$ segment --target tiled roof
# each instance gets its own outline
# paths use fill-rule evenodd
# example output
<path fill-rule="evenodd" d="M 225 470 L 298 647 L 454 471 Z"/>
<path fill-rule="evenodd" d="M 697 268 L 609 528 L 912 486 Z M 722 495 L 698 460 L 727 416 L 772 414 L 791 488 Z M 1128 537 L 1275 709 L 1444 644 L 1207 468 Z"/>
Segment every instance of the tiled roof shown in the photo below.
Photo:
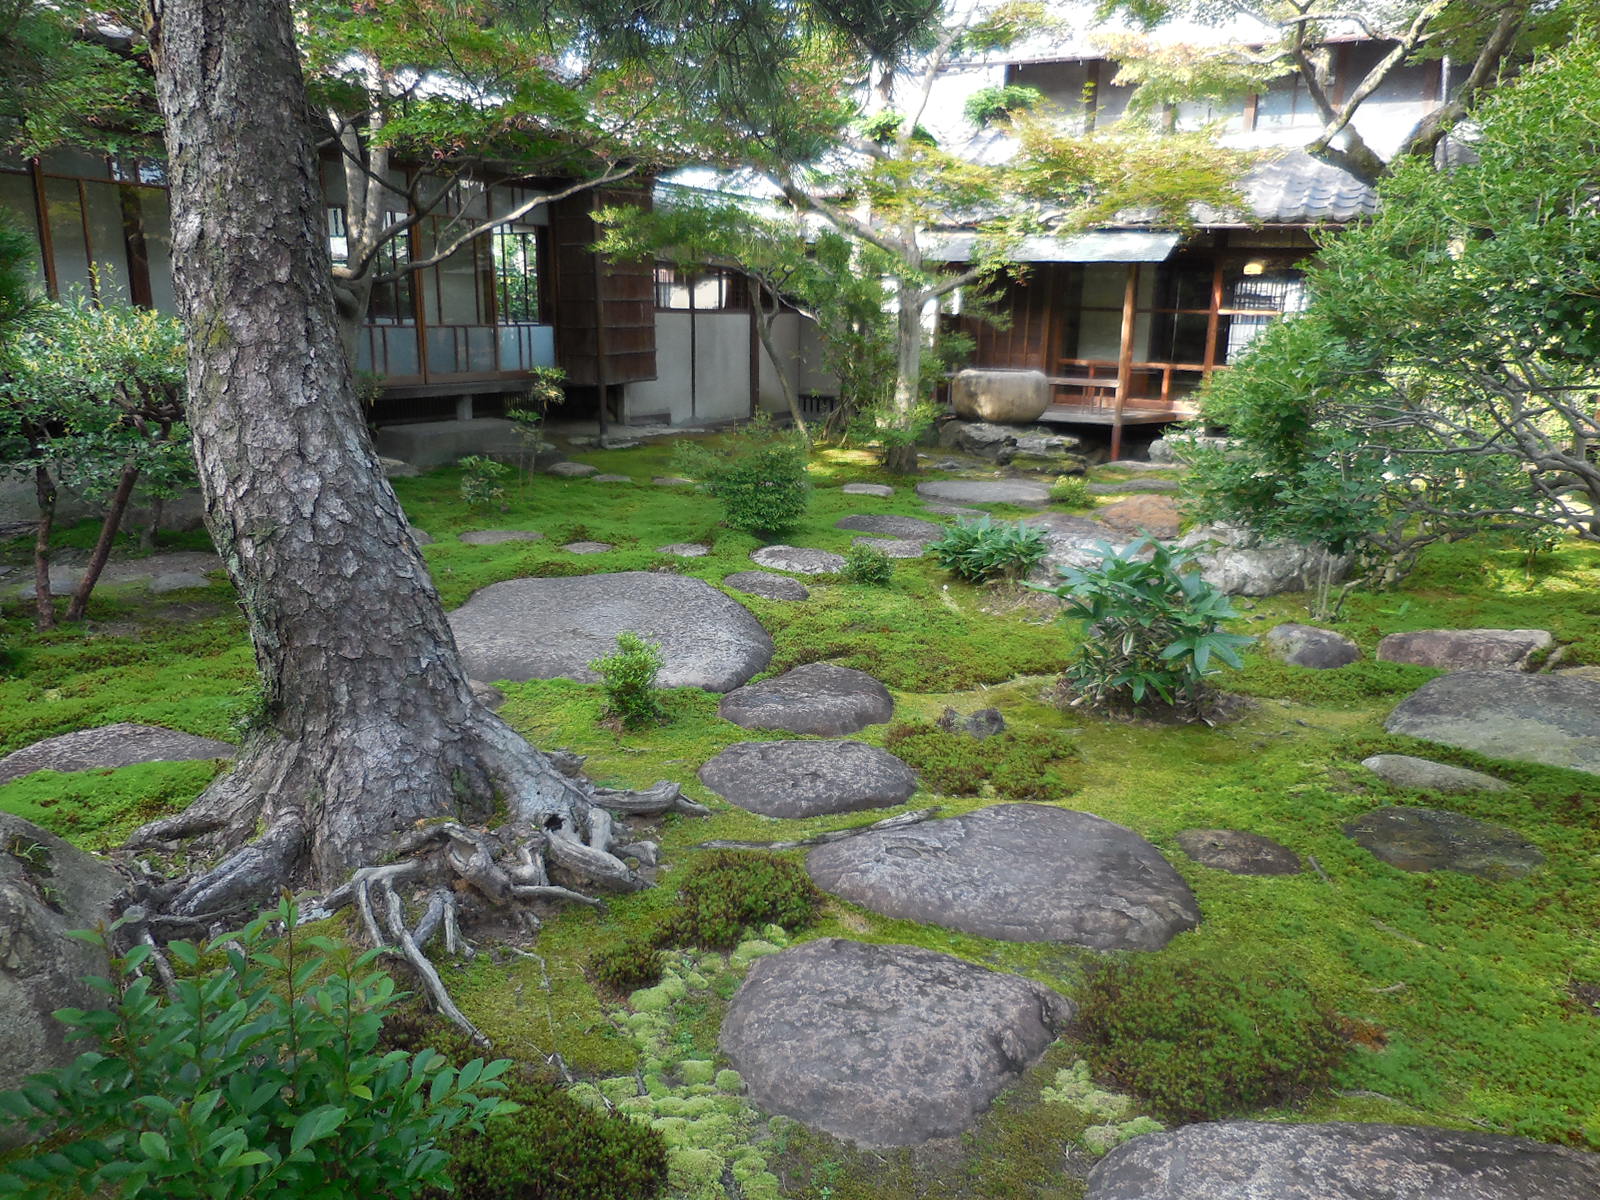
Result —
<path fill-rule="evenodd" d="M 1263 160 L 1250 170 L 1241 182 L 1240 189 L 1258 220 L 1275 224 L 1306 224 L 1326 222 L 1350 222 L 1370 215 L 1376 210 L 1377 200 L 1374 189 L 1341 169 L 1315 160 L 1303 150 L 1293 149 Z"/>

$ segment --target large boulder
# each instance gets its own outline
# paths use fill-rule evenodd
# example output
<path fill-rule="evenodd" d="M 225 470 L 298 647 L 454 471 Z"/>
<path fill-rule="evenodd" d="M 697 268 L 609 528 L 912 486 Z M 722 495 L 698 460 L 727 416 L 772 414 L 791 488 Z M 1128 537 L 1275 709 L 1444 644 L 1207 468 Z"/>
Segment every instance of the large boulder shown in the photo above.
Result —
<path fill-rule="evenodd" d="M 952 406 L 958 415 L 970 420 L 1018 424 L 1025 424 L 1038 420 L 1050 403 L 1050 388 L 1046 377 L 1040 370 L 967 369 L 956 372 L 951 387 Z"/>
<path fill-rule="evenodd" d="M 949 420 L 941 424 L 938 435 L 939 443 L 943 448 L 969 454 L 1004 465 L 1010 462 L 1016 451 L 1016 430 L 984 421 Z"/>
<path fill-rule="evenodd" d="M 1087 1200 L 1591 1200 L 1600 1193 L 1600 1155 L 1508 1136 L 1425 1127 L 1351 1123 L 1286 1124 L 1235 1121 L 1191 1125 L 1134 1139 L 1111 1151 L 1090 1173 Z"/>
<path fill-rule="evenodd" d="M 64 1065 L 88 1047 L 66 1040 L 67 1027 L 50 1015 L 60 1007 L 102 1008 L 106 998 L 83 982 L 86 976 L 109 974 L 106 954 L 68 935 L 69 931 L 87 929 L 110 921 L 112 901 L 126 884 L 113 867 L 18 817 L 0 811 L 0 1091 L 15 1089 L 27 1075 Z M 0 1148 L 14 1143 L 17 1137 L 0 1121 Z"/>
<path fill-rule="evenodd" d="M 1126 534 L 1144 534 L 1163 539 L 1177 537 L 1181 524 L 1181 514 L 1175 502 L 1170 496 L 1153 494 L 1135 496 L 1097 510 L 1097 517 L 1105 524 Z"/>
<path fill-rule="evenodd" d="M 1448 629 L 1417 630 L 1391 634 L 1383 638 L 1377 649 L 1377 660 L 1452 670 L 1500 667 L 1529 670 L 1532 656 L 1552 646 L 1553 636 L 1545 630 L 1475 628 L 1454 630 Z"/>
<path fill-rule="evenodd" d="M 496 583 L 477 592 L 449 617 L 469 677 L 489 681 L 567 678 L 590 684 L 599 680 L 587 663 L 615 651 L 617 634 L 628 630 L 660 645 L 664 663 L 657 682 L 664 687 L 699 687 L 719 693 L 737 687 L 766 666 L 775 647 L 757 619 L 742 605 L 702 580 L 669 573 L 635 571 L 567 577 L 517 579 Z"/>
<path fill-rule="evenodd" d="M 733 999 L 721 1027 L 720 1044 L 760 1108 L 867 1147 L 911 1146 L 961 1133 L 1042 1053 L 1072 1014 L 1069 1003 L 1041 985 L 1017 976 L 991 971 L 927 949 L 824 938 L 758 960 Z"/>
<path fill-rule="evenodd" d="M 1381 860 L 1401 870 L 1416 872 L 1452 870 L 1494 880 L 1525 877 L 1546 861 L 1539 849 L 1512 829 L 1447 811 L 1421 807 L 1394 806 L 1373 810 L 1345 826 L 1345 833 Z"/>
<path fill-rule="evenodd" d="M 122 722 L 51 737 L 24 747 L 0 759 L 0 786 L 39 770 L 66 772 L 120 767 L 139 763 L 224 758 L 233 758 L 237 748 L 229 743 L 154 726 Z"/>
<path fill-rule="evenodd" d="M 1199 909 L 1190 888 L 1154 846 L 1130 830 L 1090 814 L 1035 804 L 1002 804 L 949 819 L 868 833 L 813 849 L 806 866 L 818 886 L 883 915 L 922 922 L 1007 941 L 1059 941 L 1101 949 L 1157 950 L 1200 921 Z"/>
<path fill-rule="evenodd" d="M 833 737 L 849 734 L 871 725 L 887 722 L 893 714 L 893 699 L 882 683 L 861 671 L 824 663 L 802 665 L 776 677 L 743 686 L 723 697 L 718 715 L 747 729 L 774 730 Z"/>
<path fill-rule="evenodd" d="M 1060 582 L 1059 571 L 1062 567 L 1086 568 L 1095 566 L 1102 562 L 1108 550 L 1119 551 L 1125 548 L 1130 539 L 1127 535 L 1091 518 L 1056 512 L 1048 512 L 1037 516 L 1025 518 L 1019 523 L 1044 531 L 1049 547 L 1048 553 L 1029 571 L 1028 579 L 1032 582 L 1053 586 Z"/>
<path fill-rule="evenodd" d="M 1293 622 L 1279 625 L 1268 632 L 1263 640 L 1266 648 L 1287 665 L 1313 669 L 1335 669 L 1355 663 L 1361 659 L 1361 652 L 1355 641 L 1333 631 Z"/>
<path fill-rule="evenodd" d="M 702 766 L 698 775 L 706 786 L 738 807 L 770 817 L 801 818 L 899 805 L 909 799 L 918 786 L 917 776 L 902 760 L 885 750 L 855 741 L 822 741 L 737 742 Z"/>
<path fill-rule="evenodd" d="M 1176 542 L 1177 548 L 1194 550 L 1204 579 L 1228 595 L 1261 596 L 1311 590 L 1325 582 L 1342 582 L 1350 567 L 1350 557 L 1332 555 L 1323 548 L 1301 543 L 1263 540 L 1244 528 L 1223 523 L 1195 529 Z"/>
<path fill-rule="evenodd" d="M 1554 674 L 1533 675 L 1507 670 L 1467 670 L 1445 675 L 1430 681 L 1394 709 L 1385 723 L 1388 732 L 1470 750 L 1487 756 L 1566 768 L 1600 775 L 1600 682 Z"/>

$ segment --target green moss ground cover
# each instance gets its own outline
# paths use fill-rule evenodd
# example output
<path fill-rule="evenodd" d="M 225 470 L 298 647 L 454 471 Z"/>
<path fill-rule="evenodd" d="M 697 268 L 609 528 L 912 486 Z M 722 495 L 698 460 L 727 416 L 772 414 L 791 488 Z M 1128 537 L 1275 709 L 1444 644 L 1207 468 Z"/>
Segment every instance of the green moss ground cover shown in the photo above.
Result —
<path fill-rule="evenodd" d="M 1177 728 L 1106 722 L 1055 708 L 1044 697 L 1076 636 L 1031 606 L 962 584 L 925 562 L 900 562 L 885 589 L 815 578 L 810 602 L 785 604 L 740 596 L 775 637 L 773 672 L 821 658 L 872 671 L 895 692 L 898 722 L 932 722 L 945 708 L 999 707 L 1014 730 L 1060 744 L 1061 802 L 1124 824 L 1153 839 L 1196 890 L 1205 920 L 1161 953 L 1173 960 L 1295 970 L 1340 1014 L 1353 1044 L 1331 1086 L 1294 1113 L 1301 1117 L 1430 1122 L 1600 1147 L 1600 1018 L 1573 997 L 1583 984 L 1600 985 L 1600 787 L 1591 775 L 1490 761 L 1385 734 L 1383 716 L 1433 671 L 1369 661 L 1379 638 L 1397 630 L 1458 625 L 1550 628 L 1575 662 L 1600 663 L 1600 551 L 1572 545 L 1529 564 L 1519 550 L 1473 542 L 1434 548 L 1400 592 L 1350 595 L 1333 626 L 1358 641 L 1369 660 L 1336 673 L 1287 669 L 1254 650 L 1227 684 L 1254 704 L 1235 725 Z M 921 792 L 900 810 L 782 822 L 731 809 L 698 783 L 697 768 L 727 745 L 756 736 L 716 717 L 717 697 L 686 688 L 666 694 L 667 722 L 624 734 L 601 726 L 601 689 L 560 680 L 505 685 L 504 717 L 538 744 L 582 751 L 596 780 L 634 787 L 670 777 L 714 811 L 707 819 L 671 815 L 658 824 L 665 860 L 655 889 L 549 918 L 536 948 L 543 961 L 490 955 L 445 968 L 450 987 L 505 1054 L 538 1063 L 558 1049 L 575 1076 L 665 1133 L 675 1196 L 926 1197 L 1077 1197 L 1084 1169 L 1141 1107 L 1114 1105 L 1073 1073 L 1086 1051 L 1067 1037 L 960 1143 L 915 1154 L 868 1154 L 750 1110 L 716 1058 L 716 1024 L 740 977 L 739 956 L 669 952 L 670 997 L 652 988 L 626 1002 L 594 986 L 587 966 L 596 949 L 646 935 L 672 912 L 677 884 L 711 839 L 784 840 L 936 804 L 948 815 L 996 802 L 992 782 L 961 798 Z M 395 483 L 412 521 L 439 540 L 424 551 L 450 607 L 491 581 L 529 574 L 664 568 L 719 582 L 748 563 L 756 539 L 719 528 L 716 502 L 689 490 L 650 486 L 650 476 L 673 473 L 665 445 L 582 456 L 640 482 L 614 485 L 542 477 L 508 482 L 509 512 L 468 512 L 451 468 Z M 21 674 L 0 681 L 0 752 L 58 732 L 119 720 L 144 721 L 226 739 L 247 709 L 253 664 L 225 586 L 173 599 L 108 593 L 90 626 L 35 636 L 20 603 L 0 608 L 0 630 L 23 650 Z M 1407 874 L 1383 864 L 1342 835 L 1341 827 L 1374 805 L 1427 803 L 1513 826 L 1540 846 L 1549 865 L 1527 879 L 1496 883 L 1453 873 Z M 90 847 L 108 844 L 137 822 L 179 807 L 211 778 L 215 764 L 155 765 L 71 776 L 37 775 L 0 788 L 0 804 Z M 834 901 L 804 933 L 923 945 L 1076 992 L 1105 956 L 1061 946 L 1009 944 L 888 919 Z M 837 483 L 885 479 L 854 451 L 822 451 L 810 515 L 788 541 L 842 551 L 854 536 L 833 522 L 856 511 L 926 516 L 906 480 L 890 500 L 840 495 Z M 1280 840 L 1316 866 L 1293 877 L 1236 877 L 1195 865 L 1176 848 L 1176 833 L 1195 826 L 1245 829 Z M 1404 751 L 1490 771 L 1515 785 L 1510 793 L 1446 798 L 1391 789 L 1358 766 L 1363 756 Z M 1255 601 L 1234 628 L 1258 635 L 1282 620 L 1308 620 L 1304 596 Z M 454 540 L 464 529 L 537 528 L 544 541 L 477 548 Z M 664 558 L 656 546 L 699 539 L 714 547 L 705 559 Z M 558 546 L 577 537 L 614 543 L 613 553 L 579 559 Z M 26 554 L 20 541 L 3 548 L 10 563 Z M 859 735 L 881 746 L 889 725 Z"/>

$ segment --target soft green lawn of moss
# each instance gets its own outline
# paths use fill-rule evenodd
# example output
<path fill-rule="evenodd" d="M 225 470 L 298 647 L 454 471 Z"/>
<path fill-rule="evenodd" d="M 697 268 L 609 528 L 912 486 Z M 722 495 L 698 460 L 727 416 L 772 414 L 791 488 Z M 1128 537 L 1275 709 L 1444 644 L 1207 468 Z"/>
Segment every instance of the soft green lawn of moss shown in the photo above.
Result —
<path fill-rule="evenodd" d="M 1404 629 L 1472 625 L 1550 628 L 1574 661 L 1600 662 L 1600 551 L 1574 544 L 1527 564 L 1520 552 L 1485 540 L 1431 549 L 1407 584 L 1390 594 L 1352 593 L 1331 626 L 1357 640 L 1367 659 L 1333 673 L 1286 668 L 1255 648 L 1225 685 L 1253 703 L 1235 724 L 1176 728 L 1102 720 L 1053 707 L 1045 695 L 1079 635 L 1029 607 L 955 581 L 928 562 L 900 562 L 886 589 L 809 578 L 813 599 L 796 605 L 738 596 L 770 630 L 778 650 L 769 673 L 821 658 L 867 669 L 891 686 L 901 721 L 996 705 L 1014 728 L 1063 730 L 1078 756 L 1063 768 L 1078 790 L 1059 801 L 1126 825 L 1154 840 L 1196 891 L 1205 920 L 1161 954 L 1291 964 L 1312 980 L 1360 1036 L 1334 1092 L 1312 1099 L 1304 1117 L 1442 1123 L 1600 1147 L 1600 1021 L 1569 999 L 1571 982 L 1600 983 L 1600 789 L 1592 776 L 1489 760 L 1385 734 L 1382 717 L 1435 671 L 1370 660 L 1381 636 Z M 586 753 L 593 778 L 616 787 L 673 779 L 713 814 L 640 823 L 664 848 L 657 888 L 547 917 L 534 960 L 489 952 L 443 970 L 465 1009 L 511 1055 L 540 1061 L 557 1049 L 576 1076 L 603 1081 L 645 1072 L 651 1060 L 714 1057 L 716 1017 L 738 977 L 723 971 L 662 1028 L 590 986 L 586 962 L 597 948 L 649 930 L 672 906 L 675 883 L 708 839 L 787 840 L 929 806 L 952 816 L 993 802 L 920 793 L 898 809 L 783 822 L 731 808 L 697 781 L 698 767 L 733 742 L 786 735 L 745 731 L 716 717 L 718 697 L 688 688 L 666 694 L 667 722 L 624 734 L 602 726 L 599 688 L 560 680 L 507 684 L 503 717 L 537 743 Z M 729 572 L 748 569 L 757 539 L 720 528 L 716 501 L 691 489 L 650 486 L 649 475 L 674 473 L 664 447 L 577 454 L 641 482 L 622 486 L 538 476 L 507 483 L 508 512 L 467 512 L 453 468 L 395 482 L 411 520 L 440 540 L 424 550 L 449 606 L 489 583 L 516 575 L 667 568 L 719 584 Z M 20 678 L 0 681 L 0 750 L 107 720 L 140 720 L 228 738 L 254 670 L 225 587 L 204 593 L 218 611 L 200 620 L 158 615 L 151 599 L 112 597 L 92 628 L 33 636 L 21 605 L 4 608 L 4 629 L 27 655 Z M 1041 1091 L 1077 1054 L 1063 1041 L 958 1145 L 932 1155 L 863 1153 L 781 1122 L 761 1131 L 717 1098 L 717 1121 L 679 1123 L 662 1113 L 694 1095 L 669 1072 L 646 1117 L 668 1121 L 679 1150 L 675 1195 L 704 1193 L 712 1160 L 738 1167 L 725 1141 L 734 1126 L 761 1143 L 740 1171 L 777 1175 L 783 1196 L 1080 1196 L 1084 1115 L 1040 1100 Z M 1344 836 L 1342 827 L 1373 806 L 1426 803 L 1513 826 L 1547 854 L 1547 866 L 1527 879 L 1494 883 L 1456 873 L 1410 874 L 1385 865 Z M 158 765 L 77 776 L 34 776 L 0 789 L 0 803 L 86 845 L 100 845 L 162 809 L 175 809 L 209 781 L 212 764 Z M 1062 945 L 1007 943 L 884 918 L 835 900 L 803 938 L 829 935 L 927 946 L 1073 992 L 1103 955 Z M 833 524 L 852 511 L 926 516 L 907 479 L 887 479 L 854 451 L 823 450 L 814 459 L 812 508 L 785 541 L 843 551 L 855 535 Z M 1191 863 L 1177 848 L 1176 833 L 1195 826 L 1246 829 L 1283 841 L 1309 864 L 1294 877 L 1236 877 Z M 1442 797 L 1390 788 L 1358 766 L 1363 757 L 1390 750 L 1487 770 L 1514 785 L 1511 793 Z M 1307 621 L 1306 596 L 1244 602 L 1236 630 L 1258 636 L 1282 620 Z M 539 543 L 473 548 L 454 539 L 464 529 L 533 528 L 548 535 Z M 615 543 L 612 554 L 580 558 L 559 551 L 558 541 L 580 537 Z M 893 498 L 843 496 L 837 485 L 856 479 L 893 482 Z M 695 539 L 714 545 L 705 559 L 664 559 L 655 547 Z M 857 735 L 880 745 L 886 725 Z"/>

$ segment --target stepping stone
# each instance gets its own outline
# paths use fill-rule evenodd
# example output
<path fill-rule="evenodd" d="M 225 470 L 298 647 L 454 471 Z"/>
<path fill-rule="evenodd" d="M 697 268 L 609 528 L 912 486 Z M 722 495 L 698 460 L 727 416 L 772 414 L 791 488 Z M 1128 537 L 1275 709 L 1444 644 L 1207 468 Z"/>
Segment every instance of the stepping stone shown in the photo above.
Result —
<path fill-rule="evenodd" d="M 871 547 L 894 559 L 913 559 L 922 557 L 926 551 L 928 544 L 922 541 L 890 538 L 868 537 L 863 536 L 852 539 L 854 545 L 862 545 Z"/>
<path fill-rule="evenodd" d="M 1313 669 L 1336 669 L 1360 661 L 1361 651 L 1354 641 L 1336 632 L 1298 623 L 1285 623 L 1274 628 L 1265 635 L 1264 644 L 1278 658 L 1287 665 Z"/>
<path fill-rule="evenodd" d="M 1392 785 L 1405 788 L 1450 793 L 1485 791 L 1503 792 L 1511 790 L 1510 785 L 1487 774 L 1408 755 L 1380 754 L 1362 760 L 1362 765 Z"/>
<path fill-rule="evenodd" d="M 651 483 L 658 486 L 672 487 L 695 486 L 695 481 L 680 477 L 668 476 L 652 477 Z"/>
<path fill-rule="evenodd" d="M 892 496 L 895 492 L 895 488 L 888 485 L 868 483 L 850 483 L 842 486 L 841 490 L 842 494 L 857 495 L 866 495 L 884 498 Z"/>
<path fill-rule="evenodd" d="M 379 456 L 379 463 L 385 477 L 390 479 L 395 478 L 406 478 L 419 476 L 421 472 L 416 466 L 399 459 Z"/>
<path fill-rule="evenodd" d="M 879 748 L 852 741 L 778 741 L 736 743 L 701 767 L 699 777 L 706 786 L 736 806 L 769 817 L 800 818 L 894 806 L 906 802 L 919 785 L 915 773 L 896 756 Z"/>
<path fill-rule="evenodd" d="M 934 514 L 955 516 L 965 518 L 980 518 L 988 515 L 985 510 L 957 505 L 929 503 L 922 506 L 925 510 Z"/>
<path fill-rule="evenodd" d="M 887 722 L 893 715 L 893 700 L 884 685 L 864 672 L 824 663 L 802 665 L 776 677 L 742 687 L 728 694 L 719 705 L 718 716 L 749 729 L 777 729 L 795 733 L 837 737 L 859 731 L 867 726 Z"/>
<path fill-rule="evenodd" d="M 710 546 L 698 543 L 675 543 L 656 548 L 658 553 L 664 553 L 684 558 L 690 558 L 706 556 L 710 551 Z"/>
<path fill-rule="evenodd" d="M 1159 950 L 1177 934 L 1196 927 L 1201 916 L 1191 889 L 1153 845 L 1130 830 L 1090 814 L 1034 804 L 1002 804 L 954 818 L 872 833 L 815 848 L 808 857 L 807 869 L 818 886 L 878 913 L 1013 942 L 1061 941 L 1103 950 Z"/>
<path fill-rule="evenodd" d="M 1111 1151 L 1089 1174 L 1087 1200 L 1443 1200 L 1591 1200 L 1600 1193 L 1600 1155 L 1516 1137 L 1439 1128 L 1357 1123 L 1267 1123 L 1231 1121 L 1196 1124 L 1133 1139 Z"/>
<path fill-rule="evenodd" d="M 164 728 L 132 723 L 116 723 L 47 738 L 0 758 L 0 786 L 39 770 L 66 772 L 120 767 L 138 763 L 233 758 L 238 748 L 232 744 Z"/>
<path fill-rule="evenodd" d="M 773 600 L 798 601 L 808 599 L 809 591 L 803 583 L 788 576 L 762 571 L 746 571 L 731 574 L 723 579 L 724 585 L 745 593 Z"/>
<path fill-rule="evenodd" d="M 833 574 L 841 572 L 846 566 L 844 556 L 818 549 L 779 544 L 760 548 L 749 555 L 759 566 L 801 574 Z"/>
<path fill-rule="evenodd" d="M 70 595 L 75 591 L 83 576 L 83 570 L 70 568 L 52 567 L 49 572 L 49 582 L 52 596 L 63 596 Z M 20 599 L 33 600 L 37 594 L 33 574 L 30 570 L 27 575 L 27 582 L 17 593 Z"/>
<path fill-rule="evenodd" d="M 962 717 L 957 710 L 951 707 L 946 707 L 936 723 L 940 728 L 952 733 L 962 732 L 980 741 L 1005 731 L 1007 724 L 1003 715 L 997 708 L 989 707 L 977 710 L 967 717 Z"/>
<path fill-rule="evenodd" d="M 1384 862 L 1406 871 L 1452 870 L 1495 880 L 1526 876 L 1544 863 L 1544 854 L 1514 830 L 1443 810 L 1398 806 L 1377 809 L 1344 826 L 1345 833 Z"/>
<path fill-rule="evenodd" d="M 1048 486 L 1021 480 L 942 480 L 921 483 L 916 486 L 917 495 L 925 499 L 958 504 L 990 504 L 1003 503 L 1027 507 L 1045 507 L 1050 501 Z"/>
<path fill-rule="evenodd" d="M 415 543 L 420 547 L 434 544 L 435 540 L 430 534 L 414 526 L 408 526 L 408 529 Z"/>
<path fill-rule="evenodd" d="M 1243 831 L 1211 829 L 1190 829 L 1177 834 L 1178 845 L 1189 858 L 1202 865 L 1237 875 L 1288 875 L 1300 873 L 1302 867 L 1301 860 L 1293 851 L 1266 837 Z"/>
<path fill-rule="evenodd" d="M 1109 461 L 1101 466 L 1105 469 L 1142 472 L 1155 471 L 1175 472 L 1186 471 L 1187 467 L 1180 463 L 1121 459 Z"/>
<path fill-rule="evenodd" d="M 592 476 L 591 481 L 595 483 L 630 483 L 634 482 L 630 476 L 615 474 L 596 474 Z"/>
<path fill-rule="evenodd" d="M 1103 495 L 1149 493 L 1173 493 L 1179 490 L 1179 483 L 1174 480 L 1158 478 L 1136 478 L 1117 482 L 1094 482 L 1086 485 L 1087 492 L 1092 495 Z"/>
<path fill-rule="evenodd" d="M 595 541 L 577 541 L 562 545 L 562 549 L 570 553 L 580 555 L 590 555 L 608 552 L 614 548 L 612 544 Z"/>
<path fill-rule="evenodd" d="M 149 590 L 154 594 L 164 594 L 187 589 L 210 587 L 211 582 L 207 577 L 196 572 L 177 571 L 159 574 L 153 577 L 149 585 Z"/>
<path fill-rule="evenodd" d="M 1462 630 L 1422 630 L 1391 634 L 1382 639 L 1377 650 L 1377 660 L 1453 670 L 1502 667 L 1527 669 L 1531 655 L 1552 645 L 1553 639 L 1549 631 L 1526 629 L 1466 629 Z"/>
<path fill-rule="evenodd" d="M 518 681 L 564 677 L 591 684 L 599 679 L 586 665 L 593 659 L 616 652 L 616 634 L 629 630 L 661 646 L 664 663 L 658 682 L 662 687 L 701 687 L 719 693 L 736 687 L 764 668 L 773 654 L 773 642 L 748 609 L 704 581 L 671 573 L 637 571 L 577 576 L 517 579 L 496 583 L 477 592 L 448 618 L 470 678 Z"/>
<path fill-rule="evenodd" d="M 543 540 L 544 534 L 528 530 L 479 530 L 465 532 L 457 535 L 460 542 L 471 545 L 497 545 L 515 542 L 529 542 Z"/>
<path fill-rule="evenodd" d="M 492 711 L 498 710 L 505 702 L 506 697 L 503 691 L 491 684 L 477 680 L 469 680 L 469 687 L 475 699 L 485 707 Z"/>
<path fill-rule="evenodd" d="M 1463 671 L 1433 679 L 1395 708 L 1386 722 L 1386 730 L 1503 759 L 1561 767 L 1600 775 L 1600 682 L 1551 674 L 1532 675 L 1511 671 Z"/>
<path fill-rule="evenodd" d="M 598 468 L 588 464 L 568 461 L 562 461 L 554 464 L 547 468 L 547 473 L 560 477 L 574 478 L 598 475 Z"/>
<path fill-rule="evenodd" d="M 843 517 L 834 524 L 836 528 L 898 539 L 926 542 L 936 541 L 943 537 L 950 529 L 946 526 L 912 517 L 888 514 L 857 514 Z"/>
<path fill-rule="evenodd" d="M 1181 515 L 1175 502 L 1169 496 L 1155 495 L 1142 495 L 1097 510 L 1097 517 L 1105 524 L 1117 530 L 1133 534 L 1144 533 L 1157 538 L 1172 538 L 1178 535 L 1181 523 Z"/>
<path fill-rule="evenodd" d="M 911 1146 L 964 1131 L 1038 1058 L 1073 1014 L 1070 1002 L 1031 980 L 986 969 L 928 949 L 823 938 L 757 960 L 733 999 L 720 1029 L 720 1048 L 740 1073 L 756 1106 L 865 1147 Z"/>

